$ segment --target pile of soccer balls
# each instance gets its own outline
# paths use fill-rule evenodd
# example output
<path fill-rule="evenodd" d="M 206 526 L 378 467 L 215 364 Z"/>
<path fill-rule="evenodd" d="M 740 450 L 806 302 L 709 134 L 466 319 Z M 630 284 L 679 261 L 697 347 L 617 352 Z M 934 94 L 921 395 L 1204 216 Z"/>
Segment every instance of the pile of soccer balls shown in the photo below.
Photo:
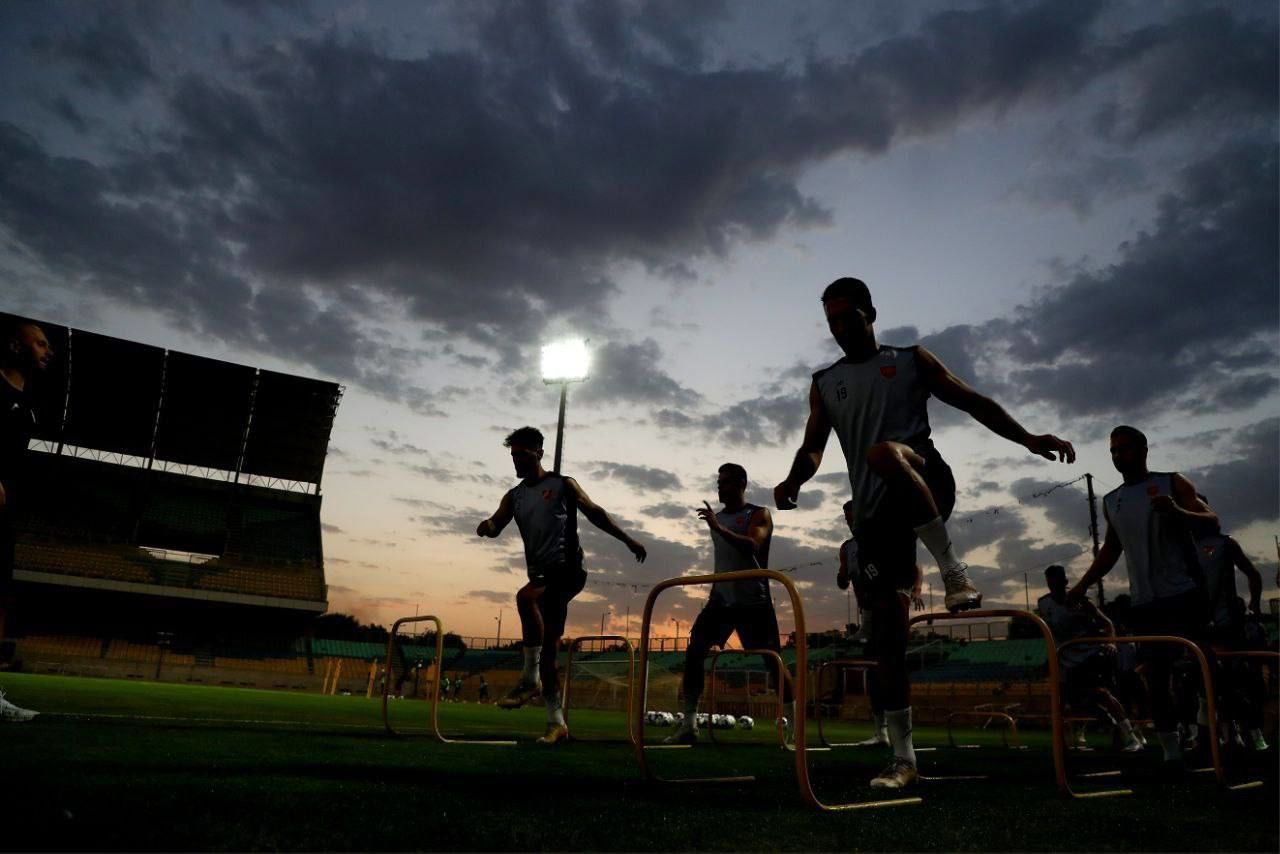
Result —
<path fill-rule="evenodd" d="M 735 729 L 750 730 L 754 728 L 754 719 L 748 716 L 741 716 L 699 713 L 697 717 L 697 726 L 702 727 L 710 727 L 716 729 Z M 666 727 L 673 726 L 683 723 L 685 716 L 683 712 L 674 713 L 651 710 L 646 712 L 645 719 L 647 725 L 658 727 Z"/>

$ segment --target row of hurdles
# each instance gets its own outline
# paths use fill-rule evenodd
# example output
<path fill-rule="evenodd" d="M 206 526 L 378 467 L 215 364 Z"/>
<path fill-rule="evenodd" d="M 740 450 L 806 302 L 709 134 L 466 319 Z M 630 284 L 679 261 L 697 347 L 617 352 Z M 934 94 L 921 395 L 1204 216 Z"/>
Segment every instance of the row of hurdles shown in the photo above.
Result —
<path fill-rule="evenodd" d="M 790 578 L 776 570 L 754 569 L 713 575 L 684 576 L 660 581 L 649 593 L 644 607 L 638 652 L 629 639 L 615 635 L 582 636 L 570 642 L 566 672 L 571 674 L 574 653 L 586 642 L 618 643 L 628 652 L 628 738 L 645 780 L 654 783 L 746 782 L 752 777 L 707 777 L 675 779 L 659 777 L 648 760 L 649 751 L 677 746 L 645 743 L 651 622 L 655 605 L 662 592 L 677 587 L 762 579 L 780 584 L 790 597 L 795 623 L 795 672 L 791 674 L 776 651 L 755 649 L 717 649 L 710 654 L 712 677 L 720 655 L 761 655 L 777 668 L 780 680 L 789 680 L 795 697 L 807 697 L 808 659 L 805 613 L 800 593 Z M 1083 637 L 1057 644 L 1048 625 L 1035 612 L 1013 609 L 949 612 L 917 614 L 910 619 L 910 626 L 965 619 L 1007 619 L 1027 621 L 1038 629 L 1047 647 L 1047 685 L 1050 697 L 1053 776 L 1057 790 L 1067 798 L 1086 799 L 1134 794 L 1130 788 L 1077 791 L 1068 772 L 1065 726 L 1072 719 L 1064 705 L 1059 657 L 1069 647 L 1122 642 L 1173 646 L 1184 650 L 1197 665 L 1207 706 L 1211 767 L 1195 771 L 1212 774 L 1219 788 L 1229 792 L 1263 787 L 1263 780 L 1230 780 L 1219 743 L 1214 669 L 1202 649 L 1190 640 L 1170 635 L 1105 636 Z M 779 723 L 778 736 L 793 754 L 796 779 L 803 802 L 821 811 L 839 811 L 921 804 L 921 797 L 830 803 L 819 798 L 812 785 L 808 753 L 852 746 L 829 741 L 824 733 L 820 702 L 815 704 L 815 719 L 820 746 L 807 745 L 806 714 L 796 714 L 793 746 L 786 743 Z M 391 674 L 397 635 L 402 625 L 427 621 L 435 625 L 436 661 L 444 660 L 444 627 L 439 617 L 426 615 L 399 619 L 393 624 L 388 638 L 386 672 Z M 432 738 L 443 744 L 514 745 L 512 740 L 450 738 L 441 733 L 438 714 L 440 668 L 436 668 L 434 689 L 431 693 L 430 725 Z M 876 662 L 868 659 L 834 659 L 821 662 L 814 677 L 819 685 L 827 668 L 874 669 Z M 956 712 L 952 717 L 970 714 L 980 719 L 1005 721 L 1016 740 L 1016 721 L 1010 710 L 976 709 L 971 713 Z M 1280 651 L 1216 652 L 1216 658 L 1254 658 L 1280 664 Z M 400 735 L 390 720 L 389 702 L 392 697 L 389 678 L 382 694 L 383 723 L 388 735 Z M 570 716 L 572 678 L 567 678 L 562 700 L 566 719 Z M 715 709 L 715 678 L 711 678 L 707 704 Z M 783 692 L 777 691 L 778 719 L 783 717 Z M 1091 777 L 1119 776 L 1119 771 L 1085 775 Z M 641 674 L 640 691 L 634 689 L 637 673 Z M 947 722 L 950 744 L 952 722 L 950 717 Z"/>

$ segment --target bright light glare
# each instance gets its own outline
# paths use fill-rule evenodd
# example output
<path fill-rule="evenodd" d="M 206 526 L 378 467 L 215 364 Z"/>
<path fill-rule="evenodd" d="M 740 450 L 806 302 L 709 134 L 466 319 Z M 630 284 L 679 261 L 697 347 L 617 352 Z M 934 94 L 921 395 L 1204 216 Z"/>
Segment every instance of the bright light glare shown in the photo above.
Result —
<path fill-rule="evenodd" d="M 588 375 L 590 361 L 585 341 L 581 339 L 565 339 L 543 345 L 541 357 L 541 371 L 544 382 L 573 382 L 585 380 Z"/>

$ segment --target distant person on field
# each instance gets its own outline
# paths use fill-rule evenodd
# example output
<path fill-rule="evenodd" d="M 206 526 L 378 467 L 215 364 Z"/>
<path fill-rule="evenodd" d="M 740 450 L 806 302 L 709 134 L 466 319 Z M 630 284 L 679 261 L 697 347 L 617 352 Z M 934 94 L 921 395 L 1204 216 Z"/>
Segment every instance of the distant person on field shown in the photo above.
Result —
<path fill-rule="evenodd" d="M 478 702 L 483 703 L 487 703 L 489 700 L 489 687 L 485 677 L 482 673 L 479 678 L 478 695 Z"/>
<path fill-rule="evenodd" d="M 1059 657 L 1067 702 L 1075 708 L 1091 710 L 1120 731 L 1125 752 L 1140 752 L 1144 746 L 1140 736 L 1133 727 L 1124 708 L 1114 694 L 1116 690 L 1117 651 L 1114 645 L 1070 646 Z M 1087 599 L 1069 600 L 1067 596 L 1068 583 L 1065 568 L 1059 565 L 1051 565 L 1045 571 L 1045 579 L 1050 592 L 1038 599 L 1036 611 L 1049 627 L 1056 641 L 1060 643 L 1076 638 L 1110 634 L 1110 621 Z"/>
<path fill-rule="evenodd" d="M 768 579 L 713 584 L 708 600 L 696 618 L 690 631 L 683 676 L 684 716 L 674 733 L 664 740 L 669 744 L 694 744 L 698 739 L 697 708 L 705 683 L 705 658 L 712 646 L 723 647 L 732 633 L 736 632 L 744 649 L 766 649 L 781 653 L 778 626 Z M 716 512 L 706 503 L 695 512 L 707 526 L 712 540 L 716 574 L 767 567 L 773 530 L 771 514 L 767 508 L 748 503 L 744 497 L 748 483 L 746 469 L 735 463 L 725 463 L 718 468 L 717 491 L 722 510 Z M 792 703 L 790 683 L 784 676 L 784 684 L 778 687 L 786 703 Z M 766 672 L 770 681 L 776 679 L 777 663 L 765 657 Z"/>
<path fill-rule="evenodd" d="M 496 538 L 514 518 L 523 540 L 529 581 L 517 592 L 516 602 L 522 625 L 524 665 L 519 681 L 497 704 L 504 709 L 518 708 L 542 692 L 547 712 L 547 728 L 539 743 L 553 745 L 567 740 L 569 735 L 563 712 L 557 669 L 558 646 L 564 630 L 569 602 L 584 588 L 587 575 L 577 531 L 577 515 L 580 510 L 593 525 L 625 544 L 639 562 L 646 560 L 645 548 L 619 528 L 604 509 L 595 504 L 573 478 L 545 470 L 542 465 L 544 437 L 535 427 L 521 427 L 505 438 L 519 483 L 504 495 L 496 512 L 477 526 L 477 536 Z"/>
<path fill-rule="evenodd" d="M 1217 517 L 1197 496 L 1194 485 L 1180 472 L 1151 472 L 1147 466 L 1148 444 L 1145 434 L 1133 427 L 1121 424 L 1110 433 L 1110 451 L 1114 466 L 1124 479 L 1122 485 L 1103 496 L 1103 510 L 1108 525 L 1105 540 L 1091 567 L 1067 595 L 1074 600 L 1083 599 L 1087 590 L 1108 573 L 1123 555 L 1126 562 L 1131 602 L 1125 621 L 1137 635 L 1171 635 L 1194 640 L 1202 638 L 1209 622 L 1204 580 L 1195 544 L 1195 532 L 1217 527 Z M 1172 669 L 1181 652 L 1168 645 L 1140 645 L 1139 656 L 1146 665 L 1154 725 L 1167 762 L 1181 766 L 1183 759 L 1178 737 Z"/>
<path fill-rule="evenodd" d="M 15 510 L 22 497 L 28 444 L 36 428 L 36 416 L 30 385 L 35 378 L 47 370 L 54 353 L 42 329 L 32 322 L 12 321 L 8 327 L 0 331 L 0 643 L 6 639 L 8 616 L 13 606 L 13 577 L 16 539 L 14 525 Z M 0 721 L 26 721 L 38 714 L 16 706 L 4 698 L 0 691 Z M 10 658 L 0 664 L 0 669 L 11 665 L 14 661 Z"/>

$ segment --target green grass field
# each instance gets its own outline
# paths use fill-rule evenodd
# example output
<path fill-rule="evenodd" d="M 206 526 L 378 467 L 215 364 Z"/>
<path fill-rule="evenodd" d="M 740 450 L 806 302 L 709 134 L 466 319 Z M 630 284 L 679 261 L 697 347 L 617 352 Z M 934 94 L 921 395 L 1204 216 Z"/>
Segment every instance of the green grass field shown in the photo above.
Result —
<path fill-rule="evenodd" d="M 573 711 L 574 744 L 551 750 L 532 743 L 543 727 L 541 708 L 506 713 L 473 704 L 446 704 L 440 717 L 446 734 L 517 738 L 517 747 L 440 745 L 420 736 L 389 738 L 382 731 L 379 701 L 362 698 L 309 696 L 263 691 L 6 673 L 0 683 L 15 703 L 44 713 L 31 723 L 0 725 L 0 763 L 4 784 L 0 804 L 2 849 L 747 850 L 1027 850 L 1277 851 L 1278 845 L 1274 750 L 1260 760 L 1272 779 L 1265 788 L 1230 794 L 1217 790 L 1210 775 L 1194 774 L 1181 781 L 1160 778 L 1155 751 L 1126 761 L 1100 750 L 1075 760 L 1099 768 L 1124 767 L 1138 793 L 1130 797 L 1069 802 L 1055 792 L 1046 738 L 1030 732 L 1031 750 L 1004 751 L 993 733 L 967 733 L 964 740 L 984 742 L 988 749 L 922 752 L 921 770 L 930 776 L 986 774 L 988 781 L 922 783 L 918 790 L 925 805 L 821 815 L 803 805 L 796 791 L 791 755 L 777 748 L 767 727 L 725 735 L 725 745 L 652 753 L 654 764 L 664 776 L 755 773 L 755 784 L 646 786 L 629 747 L 619 743 L 625 731 L 621 714 Z M 884 754 L 841 750 L 814 754 L 814 785 L 825 799 L 873 797 L 864 784 L 884 764 Z M 392 705 L 401 727 L 422 732 L 428 704 L 404 701 Z M 944 733 L 920 729 L 917 745 L 945 746 Z M 845 725 L 832 734 L 841 740 L 864 736 L 867 728 Z"/>

